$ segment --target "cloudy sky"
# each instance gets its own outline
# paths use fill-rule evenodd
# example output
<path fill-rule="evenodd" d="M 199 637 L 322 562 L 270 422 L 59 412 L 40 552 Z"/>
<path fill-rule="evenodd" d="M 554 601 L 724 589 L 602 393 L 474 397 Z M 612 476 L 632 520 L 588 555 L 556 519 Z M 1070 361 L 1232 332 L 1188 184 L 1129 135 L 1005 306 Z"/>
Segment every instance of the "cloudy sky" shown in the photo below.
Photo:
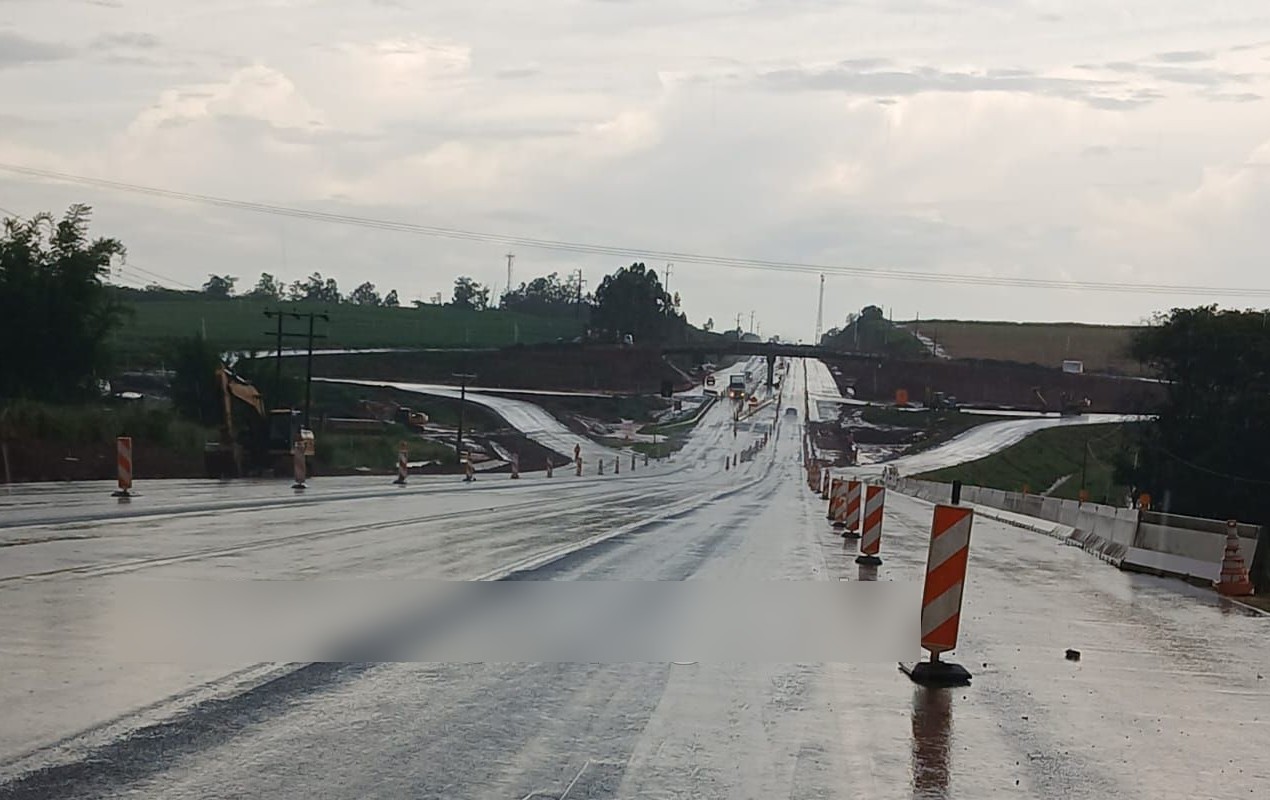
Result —
<path fill-rule="evenodd" d="M 291 281 L 315 270 L 337 277 L 345 290 L 367 279 L 410 300 L 446 291 L 458 273 L 503 286 L 507 236 L 680 254 L 670 280 L 693 322 L 730 323 L 754 310 L 763 332 L 810 339 L 816 317 L 817 274 L 711 264 L 741 259 L 826 266 L 825 328 L 869 302 L 896 316 L 1135 322 L 1162 308 L 1203 302 L 1262 307 L 1270 300 L 1270 8 L 1259 0 L 632 0 L 0 0 L 0 164 L 272 205 L 491 234 L 475 241 L 304 220 L 44 179 L 0 168 L 0 209 L 24 215 L 81 201 L 95 206 L 95 231 L 123 238 L 130 251 L 126 282 L 160 274 L 169 283 L 199 285 L 209 272 L 235 274 L 250 284 L 264 270 Z M 516 245 L 516 278 L 582 269 L 591 285 L 629 257 Z M 1082 288 L 1025 288 L 1026 279 L 1072 282 Z M 1206 296 L 1170 293 L 1176 285 L 1214 288 Z"/>

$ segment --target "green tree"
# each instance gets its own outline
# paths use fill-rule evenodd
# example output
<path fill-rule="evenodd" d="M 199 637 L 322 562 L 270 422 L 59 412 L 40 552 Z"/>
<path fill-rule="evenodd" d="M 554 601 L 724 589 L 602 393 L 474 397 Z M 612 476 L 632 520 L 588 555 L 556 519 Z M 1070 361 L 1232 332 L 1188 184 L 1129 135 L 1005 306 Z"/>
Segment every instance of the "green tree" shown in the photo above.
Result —
<path fill-rule="evenodd" d="M 383 301 L 383 306 L 388 307 L 395 308 L 399 306 L 399 300 L 397 291 L 393 289 L 386 295 Z"/>
<path fill-rule="evenodd" d="M 657 342 L 683 339 L 686 326 L 685 318 L 675 311 L 672 298 L 664 289 L 655 271 L 646 268 L 643 263 L 635 263 L 605 277 L 596 291 L 592 319 L 593 327 L 611 337 L 633 336 L 636 340 Z"/>
<path fill-rule="evenodd" d="M 125 255 L 124 245 L 114 238 L 89 239 L 90 207 L 74 204 L 59 221 L 46 212 L 27 220 L 5 218 L 0 245 L 0 397 L 22 396 L 40 399 L 63 399 L 94 392 L 95 380 L 108 367 L 110 335 L 122 321 L 123 307 L 105 282 L 113 259 Z"/>
<path fill-rule="evenodd" d="M 219 275 L 211 274 L 208 281 L 202 287 L 202 292 L 207 296 L 218 299 L 227 299 L 231 297 L 233 293 L 234 287 L 237 282 L 237 278 L 229 275 Z"/>
<path fill-rule="evenodd" d="M 1265 470 L 1265 456 L 1270 447 L 1270 311 L 1219 311 L 1216 306 L 1175 309 L 1136 335 L 1130 353 L 1155 371 L 1163 397 L 1153 410 L 1157 420 L 1144 426 L 1135 447 L 1121 458 L 1116 480 L 1151 493 L 1155 505 L 1183 514 L 1264 522 L 1270 514 L 1270 477 Z"/>
<path fill-rule="evenodd" d="M 383 305 L 383 301 L 372 282 L 365 282 L 358 286 L 349 294 L 348 301 L 353 304 L 365 306 L 379 306 Z"/>
<path fill-rule="evenodd" d="M 562 316 L 576 313 L 579 297 L 579 287 L 578 278 L 576 274 L 562 281 L 556 272 L 546 276 L 536 278 L 505 294 L 500 301 L 500 308 L 541 316 Z M 591 298 L 583 296 L 580 302 L 587 303 Z"/>
<path fill-rule="evenodd" d="M 336 280 L 332 278 L 324 278 L 319 272 L 315 272 L 304 281 L 293 282 L 288 291 L 288 299 L 295 301 L 306 301 L 337 304 L 341 301 L 341 297 Z"/>
<path fill-rule="evenodd" d="M 271 273 L 262 273 L 254 288 L 246 296 L 256 299 L 275 301 L 281 300 L 284 294 L 284 286 Z"/>
<path fill-rule="evenodd" d="M 489 288 L 478 283 L 468 276 L 459 276 L 455 281 L 452 300 L 450 305 L 459 308 L 481 311 L 486 310 L 489 306 L 489 298 L 490 292 Z"/>

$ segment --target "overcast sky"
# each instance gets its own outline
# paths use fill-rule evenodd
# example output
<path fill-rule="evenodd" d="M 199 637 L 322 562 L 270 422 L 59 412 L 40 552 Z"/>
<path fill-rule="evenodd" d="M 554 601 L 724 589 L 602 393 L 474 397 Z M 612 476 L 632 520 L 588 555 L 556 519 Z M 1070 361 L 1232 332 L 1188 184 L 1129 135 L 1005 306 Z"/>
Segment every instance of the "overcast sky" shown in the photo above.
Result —
<path fill-rule="evenodd" d="M 829 275 L 825 293 L 825 328 L 870 302 L 896 316 L 1133 322 L 1176 304 L 1266 305 L 1257 295 L 1168 296 L 1144 291 L 1159 284 L 1270 290 L 1270 9 L 1263 0 L 706 0 L 0 0 L 0 163 L 234 199 L 496 234 L 721 257 L 969 276 L 1108 282 L 1145 289 L 1132 294 Z M 83 200 L 96 208 L 95 232 L 123 238 L 135 267 L 195 286 L 210 272 L 237 274 L 248 285 L 264 270 L 291 281 L 315 270 L 337 278 L 345 290 L 366 279 L 409 300 L 448 291 L 456 274 L 503 286 L 508 246 L 298 220 L 23 177 L 0 169 L 0 209 L 25 215 Z M 816 322 L 817 276 L 677 262 L 670 281 L 692 321 L 731 324 L 754 309 L 763 333 L 810 339 Z M 590 284 L 631 259 L 516 246 L 515 279 L 582 268 Z"/>

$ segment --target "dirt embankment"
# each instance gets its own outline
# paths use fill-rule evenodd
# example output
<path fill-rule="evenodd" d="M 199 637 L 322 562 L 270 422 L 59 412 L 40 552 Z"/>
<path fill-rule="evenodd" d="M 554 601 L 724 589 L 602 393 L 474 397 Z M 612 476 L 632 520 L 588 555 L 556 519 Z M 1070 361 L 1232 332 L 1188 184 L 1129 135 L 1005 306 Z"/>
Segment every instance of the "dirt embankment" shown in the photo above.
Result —
<path fill-rule="evenodd" d="M 455 373 L 474 374 L 473 384 L 494 387 L 610 392 L 629 394 L 658 394 L 667 380 L 677 391 L 692 385 L 686 373 L 693 366 L 685 360 L 664 358 L 656 348 L 604 348 L 561 345 L 516 347 L 497 350 L 443 351 L 329 355 L 314 357 L 314 374 L 329 377 L 408 382 L 456 383 Z"/>
<path fill-rule="evenodd" d="M 1077 399 L 1088 398 L 1092 412 L 1139 413 L 1148 408 L 1161 396 L 1163 386 L 1150 381 L 1101 375 L 1064 373 L 1061 369 L 1011 362 L 976 360 L 871 360 L 853 359 L 831 364 L 840 389 L 845 393 L 849 387 L 857 398 L 878 402 L 893 402 L 899 389 L 906 392 L 911 402 L 927 403 L 934 392 L 956 397 L 959 403 L 1058 411 L 1063 393 Z M 1048 405 L 1042 406 L 1038 391 Z"/>

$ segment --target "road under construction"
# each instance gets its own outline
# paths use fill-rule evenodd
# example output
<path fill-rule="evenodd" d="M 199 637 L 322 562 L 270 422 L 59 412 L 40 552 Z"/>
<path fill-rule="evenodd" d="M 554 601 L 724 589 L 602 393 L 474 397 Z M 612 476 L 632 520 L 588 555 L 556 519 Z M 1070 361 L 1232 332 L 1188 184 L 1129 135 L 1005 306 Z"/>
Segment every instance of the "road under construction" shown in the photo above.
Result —
<path fill-rule="evenodd" d="M 588 453 L 580 478 L 572 469 L 475 480 L 441 476 L 394 485 L 384 476 L 312 479 L 304 493 L 261 480 L 138 482 L 124 499 L 102 483 L 32 485 L 0 496 L 0 675 L 0 797 L 592 797 L 1258 797 L 1270 786 L 1270 681 L 1266 680 L 1266 617 L 1200 586 L 1114 569 L 1081 549 L 987 516 L 938 516 L 935 504 L 904 494 L 895 469 L 881 464 L 811 473 L 803 427 L 836 392 L 822 363 L 794 360 L 770 393 L 755 370 L 757 403 L 738 417 L 725 401 L 706 411 L 683 449 L 664 463 L 629 462 L 597 474 L 613 453 Z M 234 597 L 331 585 L 362 599 L 409 587 L 483 587 L 472 603 L 521 583 L 511 596 L 552 609 L 596 632 L 550 650 L 569 625 L 512 629 L 431 649 L 438 604 L 402 603 L 383 619 L 309 597 L 305 619 L 278 623 Z M 172 590 L 208 592 L 178 630 L 143 625 L 134 594 Z M 954 689 L 920 685 L 896 667 L 928 660 L 931 646 L 972 676 Z M 710 619 L 692 638 L 668 640 L 643 622 L 680 617 Z M 709 605 L 709 615 L 640 595 L 642 605 L 609 602 L 632 587 L 663 586 L 676 603 Z M 927 464 L 985 447 L 982 435 L 925 454 Z M 843 592 L 812 607 L 792 604 L 789 587 Z M 846 536 L 834 509 L 851 507 L 851 479 L 862 537 Z M 955 585 L 960 603 L 933 602 Z M 288 641 L 298 627 L 315 638 Z"/>

